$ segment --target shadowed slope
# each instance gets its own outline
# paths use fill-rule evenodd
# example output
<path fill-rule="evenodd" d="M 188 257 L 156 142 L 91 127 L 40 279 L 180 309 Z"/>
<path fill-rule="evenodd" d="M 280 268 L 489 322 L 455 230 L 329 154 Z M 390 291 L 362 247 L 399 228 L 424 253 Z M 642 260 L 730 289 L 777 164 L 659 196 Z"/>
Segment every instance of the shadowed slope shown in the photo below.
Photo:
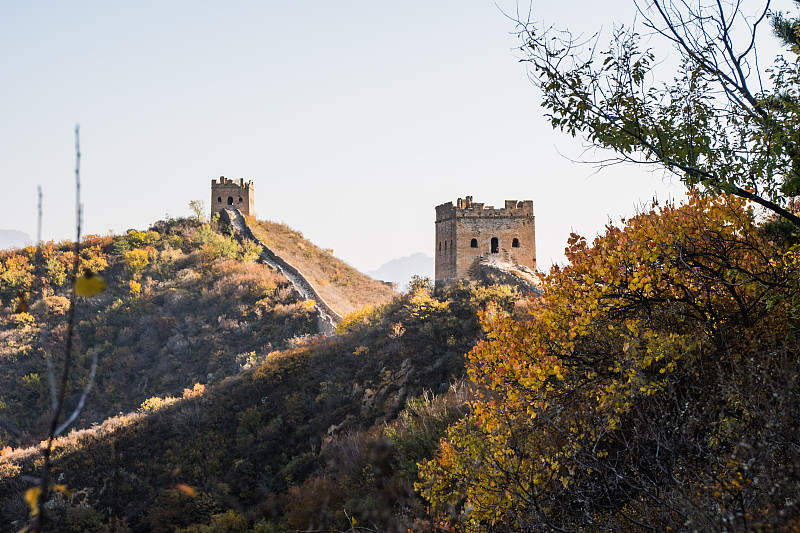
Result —
<path fill-rule="evenodd" d="M 384 464 L 380 479 L 350 484 L 343 477 L 327 496 L 308 506 L 303 503 L 336 456 L 335 447 L 346 446 L 348 436 L 364 429 L 379 433 L 403 408 L 407 398 L 422 395 L 426 390 L 445 391 L 463 372 L 463 355 L 481 334 L 476 312 L 485 306 L 511 308 L 516 294 L 506 289 L 487 290 L 454 287 L 434 298 L 424 289 L 395 298 L 390 304 L 345 322 L 336 338 L 319 338 L 271 356 L 256 369 L 210 387 L 186 391 L 182 400 L 153 399 L 137 414 L 111 420 L 96 430 L 71 434 L 60 441 L 56 451 L 58 462 L 54 475 L 73 492 L 71 498 L 54 501 L 52 513 L 63 531 L 80 531 L 73 524 L 106 524 L 112 514 L 136 531 L 170 531 L 195 524 L 206 524 L 224 513 L 234 513 L 244 521 L 271 527 L 260 531 L 347 526 L 343 512 L 355 513 L 365 505 L 363 490 L 380 492 L 391 473 Z M 24 523 L 26 508 L 21 498 L 26 486 L 19 475 L 35 473 L 36 452 L 18 451 L 0 458 L 0 531 L 17 531 Z M 366 460 L 358 471 L 370 472 L 390 456 L 385 453 Z M 397 519 L 389 503 L 387 520 Z"/>

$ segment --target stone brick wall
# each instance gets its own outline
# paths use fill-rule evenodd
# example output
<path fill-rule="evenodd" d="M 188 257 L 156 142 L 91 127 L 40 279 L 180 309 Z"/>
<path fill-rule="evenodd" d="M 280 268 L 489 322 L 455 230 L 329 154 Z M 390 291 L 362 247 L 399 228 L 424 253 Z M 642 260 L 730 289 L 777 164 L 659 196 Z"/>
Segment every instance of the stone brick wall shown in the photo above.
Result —
<path fill-rule="evenodd" d="M 228 179 L 222 176 L 217 180 L 212 180 L 211 185 L 211 214 L 218 213 L 229 207 L 240 210 L 245 216 L 254 216 L 254 187 L 252 181 L 246 181 L 242 178 L 235 180 Z"/>
<path fill-rule="evenodd" d="M 343 319 L 322 297 L 313 285 L 298 269 L 282 258 L 256 237 L 248 225 L 241 211 L 234 208 L 224 208 L 220 211 L 222 220 L 232 227 L 236 236 L 239 240 L 248 239 L 258 244 L 262 251 L 260 255 L 265 262 L 282 273 L 290 282 L 296 291 L 306 300 L 313 300 L 318 313 L 317 325 L 320 332 L 327 335 L 333 334 L 338 323 Z"/>
<path fill-rule="evenodd" d="M 480 203 L 473 203 L 471 195 L 463 199 L 459 198 L 455 206 L 451 201 L 436 207 L 435 279 L 438 283 L 472 278 L 471 270 L 485 256 L 492 255 L 510 263 L 525 266 L 535 271 L 536 267 L 535 234 L 535 223 L 532 201 L 505 200 L 505 207 L 499 209 Z"/>
<path fill-rule="evenodd" d="M 457 257 L 456 253 L 457 231 L 455 216 L 443 220 L 439 220 L 437 215 L 435 230 L 436 239 L 435 262 L 435 280 L 457 278 Z"/>

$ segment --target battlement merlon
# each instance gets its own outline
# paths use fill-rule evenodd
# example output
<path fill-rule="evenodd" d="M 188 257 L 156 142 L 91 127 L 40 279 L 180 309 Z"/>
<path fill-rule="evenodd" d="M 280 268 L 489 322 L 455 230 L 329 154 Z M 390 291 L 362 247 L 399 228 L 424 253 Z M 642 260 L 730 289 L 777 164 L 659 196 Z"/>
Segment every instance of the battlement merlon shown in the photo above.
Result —
<path fill-rule="evenodd" d="M 219 180 L 212 179 L 212 187 L 220 185 L 228 187 L 235 187 L 244 188 L 252 190 L 254 188 L 252 180 L 245 181 L 244 178 L 234 179 L 230 179 L 223 176 L 220 176 Z"/>
<path fill-rule="evenodd" d="M 483 203 L 477 203 L 472 201 L 472 196 L 468 196 L 463 199 L 459 198 L 455 206 L 449 202 L 436 206 L 436 221 L 441 221 L 456 218 L 487 218 L 520 217 L 533 218 L 533 200 L 506 200 L 503 208 L 494 208 L 494 206 L 487 206 Z"/>
<path fill-rule="evenodd" d="M 448 202 L 436 206 L 436 221 L 439 221 L 453 219 L 455 218 L 455 208 L 452 202 Z"/>

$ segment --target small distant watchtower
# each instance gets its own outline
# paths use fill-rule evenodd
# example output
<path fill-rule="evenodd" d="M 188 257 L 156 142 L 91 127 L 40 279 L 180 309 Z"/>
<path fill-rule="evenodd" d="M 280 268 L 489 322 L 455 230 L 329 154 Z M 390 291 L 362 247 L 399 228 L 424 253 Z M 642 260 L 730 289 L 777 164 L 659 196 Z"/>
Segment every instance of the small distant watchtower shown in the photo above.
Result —
<path fill-rule="evenodd" d="M 212 180 L 211 185 L 211 214 L 217 213 L 228 207 L 237 208 L 246 216 L 254 216 L 254 187 L 252 181 L 246 181 L 242 178 L 235 180 L 228 179 L 222 176 L 217 180 Z"/>
<path fill-rule="evenodd" d="M 472 267 L 486 257 L 495 257 L 508 263 L 522 265 L 536 271 L 535 225 L 532 201 L 505 200 L 505 208 L 498 209 L 479 203 L 474 203 L 471 196 L 458 199 L 455 206 L 450 202 L 436 206 L 435 237 L 435 281 L 445 283 L 461 279 L 469 279 Z"/>

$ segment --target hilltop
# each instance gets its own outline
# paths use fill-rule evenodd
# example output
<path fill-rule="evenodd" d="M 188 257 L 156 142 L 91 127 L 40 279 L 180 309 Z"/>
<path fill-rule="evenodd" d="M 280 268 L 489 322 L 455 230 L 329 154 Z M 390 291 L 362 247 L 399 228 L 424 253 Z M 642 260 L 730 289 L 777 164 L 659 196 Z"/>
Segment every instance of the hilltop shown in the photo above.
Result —
<path fill-rule="evenodd" d="M 76 310 L 76 367 L 68 408 L 76 404 L 81 386 L 88 378 L 95 350 L 99 361 L 93 395 L 78 422 L 78 427 L 88 427 L 118 413 L 133 411 L 152 396 L 181 396 L 184 389 L 216 383 L 258 363 L 273 351 L 290 347 L 318 333 L 313 303 L 302 300 L 285 277 L 258 261 L 258 249 L 250 242 L 237 243 L 223 226 L 185 219 L 160 221 L 147 231 L 130 231 L 121 236 L 87 236 L 82 243 L 81 265 L 104 277 L 109 288 L 95 298 L 80 300 Z M 3 308 L 0 317 L 0 448 L 21 446 L 43 436 L 49 400 L 45 354 L 53 354 L 57 368 L 66 333 L 65 317 L 68 307 L 68 274 L 74 254 L 72 242 L 50 243 L 38 250 L 33 247 L 0 253 L 0 299 Z M 354 308 L 389 301 L 386 286 L 374 281 L 353 292 L 333 283 L 325 286 L 334 301 L 343 298 Z M 331 256 L 343 279 L 358 279 L 362 275 Z M 317 248 L 286 228 L 297 246 L 311 251 Z M 28 312 L 14 313 L 20 305 L 18 294 L 27 294 Z"/>
<path fill-rule="evenodd" d="M 75 360 L 66 411 L 72 410 L 90 374 L 95 352 L 99 360 L 93 391 L 73 430 L 55 442 L 53 477 L 70 492 L 55 492 L 47 510 L 58 531 L 207 531 L 267 531 L 350 528 L 354 519 L 388 530 L 405 530 L 426 513 L 414 487 L 418 462 L 431 459 L 449 423 L 462 416 L 472 392 L 464 382 L 464 356 L 482 337 L 480 312 L 525 315 L 518 290 L 504 285 L 483 287 L 458 284 L 434 291 L 431 281 L 417 278 L 403 295 L 359 272 L 281 223 L 247 220 L 254 234 L 286 263 L 297 269 L 336 312 L 343 314 L 334 336 L 319 335 L 315 301 L 304 300 L 281 272 L 258 260 L 262 248 L 223 224 L 183 219 L 160 221 L 146 231 L 132 230 L 121 236 L 87 236 L 82 243 L 81 267 L 102 275 L 109 287 L 97 296 L 78 300 Z M 44 436 L 49 404 L 46 355 L 51 353 L 58 368 L 64 341 L 72 242 L 0 253 L 2 314 L 0 320 L 0 489 L 0 531 L 16 531 L 26 523 L 30 509 L 23 495 L 42 465 L 38 442 Z"/>

